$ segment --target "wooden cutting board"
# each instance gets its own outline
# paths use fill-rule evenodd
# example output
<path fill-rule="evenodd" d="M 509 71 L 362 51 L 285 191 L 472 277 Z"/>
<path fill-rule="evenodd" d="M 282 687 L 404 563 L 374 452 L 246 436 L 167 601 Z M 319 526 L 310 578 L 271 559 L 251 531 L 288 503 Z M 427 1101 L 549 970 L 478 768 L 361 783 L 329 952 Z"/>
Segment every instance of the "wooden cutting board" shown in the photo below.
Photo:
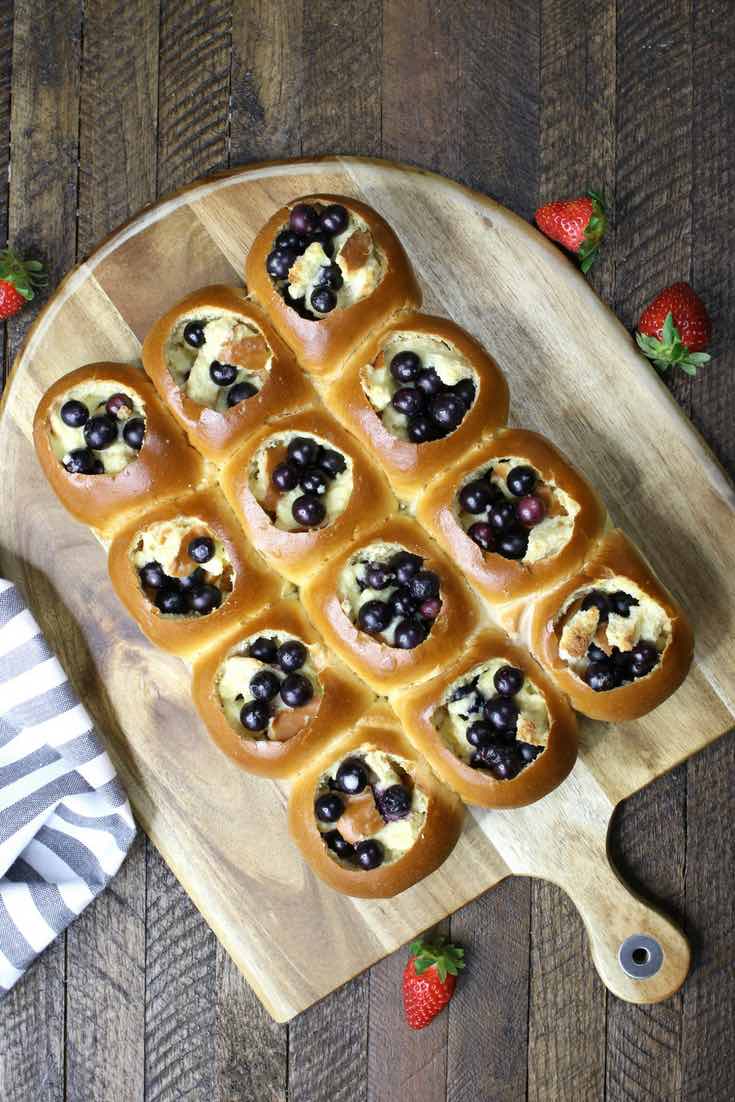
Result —
<path fill-rule="evenodd" d="M 567 890 L 584 919 L 597 969 L 612 992 L 633 1002 L 665 999 L 684 981 L 690 957 L 686 941 L 670 922 L 632 896 L 609 865 L 605 840 L 615 804 L 734 726 L 735 490 L 625 330 L 561 253 L 526 223 L 485 197 L 431 174 L 369 159 L 333 158 L 258 166 L 198 184 L 145 211 L 111 238 L 67 277 L 40 315 L 16 364 L 2 407 L 0 573 L 17 580 L 96 720 L 127 786 L 139 820 L 273 1016 L 287 1020 L 393 949 L 513 872 L 547 878 Z M 341 898 L 314 879 L 287 838 L 285 786 L 244 775 L 210 743 L 191 706 L 185 665 L 150 646 L 112 596 L 103 550 L 89 532 L 68 518 L 47 486 L 29 444 L 33 412 L 42 393 L 55 378 L 90 360 L 138 360 L 141 340 L 154 319 L 184 294 L 208 282 L 240 282 L 246 252 L 258 228 L 276 208 L 298 194 L 317 191 L 356 195 L 376 207 L 400 234 L 425 290 L 425 309 L 455 318 L 486 344 L 509 378 L 513 422 L 549 434 L 603 493 L 614 519 L 636 540 L 692 617 L 697 637 L 696 662 L 684 687 L 646 719 L 616 728 L 584 720 L 581 726 L 581 754 L 573 774 L 556 792 L 531 808 L 508 812 L 470 811 L 461 843 L 440 871 L 393 901 L 364 901 Z M 662 964 L 651 978 L 630 978 L 618 962 L 620 945 L 636 948 L 643 934 L 663 949 Z"/>

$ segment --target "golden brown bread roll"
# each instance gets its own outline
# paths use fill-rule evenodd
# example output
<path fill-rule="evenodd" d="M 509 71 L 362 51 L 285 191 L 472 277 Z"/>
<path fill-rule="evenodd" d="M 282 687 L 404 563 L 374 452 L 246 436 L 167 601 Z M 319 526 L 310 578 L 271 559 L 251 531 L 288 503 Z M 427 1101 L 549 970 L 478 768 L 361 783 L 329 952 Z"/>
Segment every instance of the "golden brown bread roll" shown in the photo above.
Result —
<path fill-rule="evenodd" d="M 421 306 L 421 293 L 409 260 L 394 232 L 379 214 L 367 205 L 350 197 L 319 194 L 301 197 L 277 211 L 256 236 L 246 259 L 245 279 L 249 292 L 268 314 L 278 332 L 294 351 L 302 366 L 313 375 L 327 376 L 338 369 L 347 355 L 372 331 L 401 310 Z M 272 278 L 267 269 L 269 255 L 273 252 L 277 236 L 287 230 L 294 207 L 313 206 L 320 215 L 335 204 L 347 211 L 350 222 L 338 234 L 328 235 L 327 248 L 335 252 L 329 257 L 318 242 L 312 242 L 279 279 Z M 318 313 L 312 307 L 307 317 L 289 304 L 300 294 L 306 294 L 305 305 L 309 307 L 320 273 L 331 264 L 336 265 L 333 295 L 336 306 L 326 313 Z"/>
<path fill-rule="evenodd" d="M 515 645 L 498 629 L 487 629 L 476 636 L 460 659 L 420 687 L 393 695 L 391 700 L 416 748 L 424 754 L 435 773 L 466 801 L 485 807 L 517 807 L 532 803 L 552 791 L 571 772 L 576 758 L 576 719 L 567 702 L 524 648 Z M 505 721 L 508 707 L 511 736 L 499 731 L 490 720 Z M 499 695 L 495 675 L 506 696 Z"/>
<path fill-rule="evenodd" d="M 446 860 L 461 834 L 465 808 L 451 790 L 439 781 L 408 741 L 388 708 L 379 706 L 319 756 L 295 779 L 289 805 L 289 833 L 315 874 L 335 890 L 355 897 L 382 898 L 394 896 L 426 877 Z M 333 811 L 342 809 L 335 821 L 326 822 L 317 818 L 315 804 L 321 796 L 328 796 Z M 366 781 L 365 787 L 354 795 L 338 787 L 341 779 L 348 790 Z M 341 764 L 348 763 L 345 770 L 337 776 Z"/>
<path fill-rule="evenodd" d="M 493 359 L 469 333 L 448 319 L 411 312 L 392 320 L 353 353 L 342 372 L 327 388 L 326 399 L 330 408 L 378 459 L 399 497 L 413 501 L 436 476 L 507 421 L 509 398 L 507 382 Z M 409 418 L 395 409 L 391 399 L 400 388 L 407 402 L 424 393 L 409 376 L 433 368 L 443 388 L 434 397 L 437 407 L 426 397 L 424 409 L 437 409 L 442 416 L 461 417 L 459 425 L 442 438 L 416 444 L 408 438 Z M 395 356 L 402 357 L 395 369 L 408 380 L 396 379 L 390 369 Z M 429 417 L 428 423 L 439 429 L 436 419 Z"/>
<path fill-rule="evenodd" d="M 289 777 L 309 763 L 329 742 L 353 724 L 370 708 L 374 695 L 327 651 L 297 602 L 290 600 L 276 603 L 223 633 L 218 645 L 194 664 L 192 693 L 196 707 L 213 741 L 247 772 L 274 778 Z M 285 701 L 279 691 L 268 705 L 271 717 L 266 728 L 253 732 L 244 726 L 240 718 L 242 708 L 254 699 L 249 687 L 252 677 L 267 673 L 261 693 L 269 692 L 267 676 L 275 673 L 285 687 Z M 298 647 L 280 658 L 276 648 L 295 641 L 304 645 L 304 661 L 299 664 Z M 289 706 L 288 701 L 306 693 L 300 679 L 304 677 L 312 684 L 313 694 L 301 704 Z M 287 678 L 297 672 L 296 682 Z"/>
<path fill-rule="evenodd" d="M 193 443 L 207 459 L 220 462 L 265 421 L 308 405 L 316 395 L 300 370 L 291 351 L 279 337 L 266 317 L 242 290 L 216 284 L 191 293 L 161 316 L 145 338 L 142 355 L 144 367 L 162 397 Z M 223 385 L 218 385 L 211 376 L 215 370 Z M 229 405 L 240 394 L 249 396 Z"/>
<path fill-rule="evenodd" d="M 101 362 L 86 365 L 60 378 L 47 390 L 37 408 L 33 428 L 34 444 L 43 472 L 63 505 L 76 518 L 107 537 L 152 497 L 162 499 L 196 489 L 203 475 L 201 456 L 188 445 L 184 435 L 161 404 L 147 377 L 138 369 L 126 364 Z M 90 450 L 83 431 L 96 428 L 88 422 L 101 414 L 109 424 L 99 426 L 101 449 Z M 64 467 L 64 458 L 70 464 L 104 466 L 99 473 L 72 473 Z M 135 432 L 140 430 L 140 420 L 145 425 L 141 447 L 130 447 L 125 440 L 124 433 L 136 444 Z M 65 415 L 79 424 L 65 424 L 60 411 L 69 401 L 74 404 Z M 117 412 L 111 416 L 104 406 L 113 397 Z M 68 454 L 81 451 L 86 453 L 78 457 Z"/>
<path fill-rule="evenodd" d="M 114 590 L 146 636 L 161 648 L 184 657 L 195 658 L 220 638 L 222 632 L 281 596 L 283 585 L 251 550 L 226 502 L 214 489 L 170 500 L 129 521 L 116 535 L 110 547 L 108 565 Z M 150 564 L 158 564 L 160 571 L 152 569 L 141 576 L 142 569 Z M 158 610 L 157 601 L 170 611 Z M 196 552 L 190 545 L 199 540 Z M 203 612 L 192 611 L 192 603 Z"/>
<path fill-rule="evenodd" d="M 378 523 L 397 509 L 397 503 L 380 471 L 353 438 L 322 409 L 311 409 L 264 427 L 230 459 L 222 474 L 222 484 L 225 495 L 238 516 L 249 539 L 274 567 L 293 581 L 300 583 L 334 553 L 348 546 L 359 532 Z M 322 477 L 326 492 L 304 497 L 304 490 L 298 483 L 290 490 L 279 492 L 271 479 L 274 471 L 285 476 L 289 486 L 299 474 Z M 294 509 L 317 509 L 317 517 L 324 513 L 322 523 L 310 527 L 295 520 Z M 319 475 L 318 462 L 332 467 L 332 471 Z"/>
<path fill-rule="evenodd" d="M 577 709 L 592 718 L 616 722 L 637 718 L 652 710 L 677 689 L 687 674 L 693 656 L 693 636 L 687 618 L 622 531 L 613 529 L 603 537 L 580 571 L 540 599 L 530 613 L 530 648 Z M 599 686 L 597 692 L 585 679 Z"/>
<path fill-rule="evenodd" d="M 520 429 L 504 429 L 481 447 L 467 455 L 433 483 L 420 497 L 417 506 L 417 517 L 458 564 L 470 582 L 491 605 L 498 605 L 524 598 L 531 598 L 579 568 L 592 544 L 603 533 L 606 517 L 604 505 L 584 478 L 549 440 L 536 433 Z M 503 498 L 516 504 L 523 499 L 508 489 L 506 477 L 520 466 L 532 468 L 532 474 L 526 476 L 534 485 L 530 492 L 543 501 L 543 520 L 533 527 L 525 529 L 529 537 L 525 554 L 521 560 L 506 557 L 494 550 L 485 551 L 467 532 L 475 524 L 487 524 L 489 507 L 502 488 Z M 458 494 L 470 483 L 476 502 L 471 502 L 474 512 L 462 508 Z M 477 507 L 486 502 L 480 512 Z"/>
<path fill-rule="evenodd" d="M 311 619 L 326 641 L 352 669 L 380 694 L 425 679 L 441 666 L 454 651 L 465 646 L 475 627 L 478 615 L 476 603 L 452 564 L 414 521 L 404 517 L 395 517 L 368 532 L 363 532 L 351 545 L 332 558 L 321 571 L 308 580 L 301 592 L 301 599 Z M 430 610 L 436 618 L 423 618 L 407 636 L 405 624 L 413 625 L 420 604 L 416 598 L 414 609 L 392 612 L 385 631 L 369 634 L 358 625 L 358 611 L 369 601 L 378 601 L 383 605 L 399 589 L 405 588 L 391 563 L 397 554 L 407 561 L 401 574 L 416 588 L 419 583 L 406 572 L 434 574 L 434 580 L 422 578 L 421 589 L 429 595 L 425 599 L 440 602 L 438 614 L 436 605 Z M 379 585 L 367 584 L 369 564 L 383 572 Z M 436 577 L 440 593 L 435 597 Z M 417 644 L 408 648 L 412 636 Z M 399 632 L 403 645 L 397 645 Z"/>

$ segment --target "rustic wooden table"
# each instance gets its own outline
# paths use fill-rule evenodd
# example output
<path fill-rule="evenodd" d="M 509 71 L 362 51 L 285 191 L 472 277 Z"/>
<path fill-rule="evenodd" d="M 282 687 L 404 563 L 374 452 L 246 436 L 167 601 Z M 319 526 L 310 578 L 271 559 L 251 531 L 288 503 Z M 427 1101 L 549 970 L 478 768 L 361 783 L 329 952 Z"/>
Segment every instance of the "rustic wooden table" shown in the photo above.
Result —
<path fill-rule="evenodd" d="M 727 0 L 487 0 L 340 0 L 124 0 L 0 0 L 0 126 L 0 236 L 47 258 L 53 282 L 120 222 L 155 197 L 225 165 L 331 151 L 374 154 L 431 167 L 483 190 L 528 218 L 541 201 L 597 184 L 614 206 L 614 226 L 590 280 L 629 326 L 651 294 L 673 279 L 690 279 L 711 307 L 715 326 L 714 363 L 695 381 L 672 376 L 671 388 L 731 473 L 735 474 L 734 344 L 735 98 L 731 70 L 735 49 L 735 6 Z M 607 996 L 591 964 L 580 920 L 557 888 L 518 879 L 505 883 L 451 918 L 451 934 L 466 947 L 469 967 L 449 1011 L 416 1036 L 404 1027 L 399 1006 L 403 952 L 386 960 L 286 1026 L 272 1024 L 151 845 L 140 839 L 113 885 L 45 955 L 0 1008 L 0 1097 L 6 1102 L 167 1100 L 333 1102 L 355 1099 L 452 1102 L 732 1099 L 735 1090 L 733 920 L 735 911 L 734 742 L 732 734 L 621 806 L 611 843 L 625 874 L 685 925 L 696 955 L 693 973 L 681 993 L 657 1007 L 634 1007 Z M 4 364 L 10 365 L 34 311 L 7 325 Z"/>

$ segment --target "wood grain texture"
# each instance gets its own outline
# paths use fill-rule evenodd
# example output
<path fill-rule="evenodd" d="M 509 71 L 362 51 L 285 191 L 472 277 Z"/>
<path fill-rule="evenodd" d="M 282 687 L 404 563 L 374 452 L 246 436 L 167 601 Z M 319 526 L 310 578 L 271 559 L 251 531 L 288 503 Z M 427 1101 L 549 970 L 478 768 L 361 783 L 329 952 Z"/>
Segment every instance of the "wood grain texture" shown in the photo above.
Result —
<path fill-rule="evenodd" d="M 288 1102 L 315 1102 L 319 1100 L 334 1102 L 367 1102 L 367 1071 L 369 976 L 365 974 L 340 988 L 329 997 L 319 1002 L 298 1016 L 289 1027 Z"/>

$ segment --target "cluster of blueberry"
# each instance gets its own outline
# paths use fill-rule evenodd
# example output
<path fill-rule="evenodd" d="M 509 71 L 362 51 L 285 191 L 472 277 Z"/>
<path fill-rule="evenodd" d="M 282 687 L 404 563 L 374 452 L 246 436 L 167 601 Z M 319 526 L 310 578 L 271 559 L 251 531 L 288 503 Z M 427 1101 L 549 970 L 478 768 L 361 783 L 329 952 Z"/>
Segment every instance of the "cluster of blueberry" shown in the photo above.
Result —
<path fill-rule="evenodd" d="M 313 528 L 323 523 L 326 515 L 326 509 L 323 499 L 331 481 L 346 470 L 346 460 L 341 453 L 333 449 L 326 448 L 311 437 L 300 436 L 292 438 L 287 447 L 287 458 L 276 466 L 271 475 L 272 486 L 281 493 L 287 493 L 299 488 L 304 492 L 293 501 L 291 510 L 294 520 L 303 528 Z"/>
<path fill-rule="evenodd" d="M 524 685 L 524 674 L 520 669 L 507 665 L 497 669 L 493 679 L 496 695 L 488 698 L 477 688 L 479 677 L 475 677 L 455 689 L 448 701 L 453 702 L 467 698 L 466 719 L 473 715 L 481 716 L 466 728 L 466 738 L 473 750 L 469 763 L 475 768 L 487 769 L 497 780 L 507 780 L 515 777 L 542 752 L 543 747 L 517 740 L 517 729 L 519 710 L 514 698 Z"/>
<path fill-rule="evenodd" d="M 584 674 L 585 682 L 596 692 L 609 691 L 649 674 L 658 663 L 660 657 L 657 647 L 651 642 L 639 640 L 630 651 L 623 651 L 612 645 L 610 654 L 594 643 L 590 644 L 587 653 L 589 663 Z M 610 594 L 597 590 L 593 590 L 585 596 L 581 606 L 582 611 L 596 606 L 599 612 L 599 624 L 605 624 L 612 612 L 627 619 L 631 608 L 638 605 L 637 599 L 621 590 Z"/>
<path fill-rule="evenodd" d="M 348 210 L 340 204 L 331 204 L 319 210 L 312 205 L 300 203 L 293 207 L 290 214 L 288 227 L 280 231 L 276 237 L 273 248 L 266 259 L 266 269 L 271 278 L 278 283 L 285 281 L 294 262 L 312 243 L 319 243 L 330 262 L 334 254 L 333 238 L 345 232 L 349 222 Z M 291 299 L 284 284 L 281 289 L 284 300 L 302 316 L 310 320 L 330 313 L 337 305 L 337 292 L 343 284 L 342 271 L 337 263 L 332 262 L 322 267 L 307 304 L 303 298 Z"/>
<path fill-rule="evenodd" d="M 498 483 L 492 481 L 493 467 L 489 468 L 483 475 L 466 484 L 459 492 L 458 499 L 461 510 L 476 517 L 486 513 L 487 519 L 474 522 L 468 529 L 468 536 L 485 552 L 493 552 L 512 560 L 522 560 L 528 551 L 529 529 L 539 524 L 546 516 L 546 507 L 541 497 L 534 493 L 539 477 L 532 467 L 520 464 L 509 471 L 505 482 L 513 498 L 506 497 Z"/>
<path fill-rule="evenodd" d="M 407 418 L 406 430 L 409 440 L 416 444 L 442 439 L 457 429 L 474 402 L 475 386 L 471 379 L 465 378 L 454 384 L 445 384 L 433 366 L 424 367 L 419 356 L 414 351 L 406 350 L 398 353 L 391 359 L 389 370 L 396 383 L 400 384 L 393 394 L 391 400 L 392 407 Z"/>
<path fill-rule="evenodd" d="M 217 386 L 223 388 L 228 388 L 226 400 L 230 408 L 253 396 L 258 392 L 256 387 L 246 380 L 236 383 L 237 374 L 239 369 L 236 365 L 223 363 L 213 359 L 209 367 L 209 375 L 212 382 Z M 205 329 L 205 322 L 196 319 L 188 322 L 184 327 L 183 336 L 185 342 L 192 348 L 197 350 L 203 346 L 206 340 Z"/>
<path fill-rule="evenodd" d="M 222 593 L 218 587 L 208 582 L 204 566 L 215 554 L 215 543 L 209 536 L 200 536 L 191 540 L 187 548 L 188 557 L 197 565 L 188 576 L 179 578 L 167 575 L 158 561 L 151 561 L 141 568 L 139 574 L 141 583 L 158 610 L 163 614 L 174 615 L 186 615 L 191 614 L 206 615 L 217 609 L 222 601 Z"/>
<path fill-rule="evenodd" d="M 297 672 L 303 667 L 308 655 L 307 647 L 297 639 L 290 639 L 279 645 L 272 637 L 260 636 L 248 646 L 248 655 L 268 667 L 255 673 L 248 684 L 251 698 L 243 704 L 240 713 L 240 721 L 247 730 L 255 734 L 266 731 L 273 715 L 271 702 L 280 695 L 281 700 L 287 707 L 294 708 L 302 707 L 310 701 L 314 693 L 312 682 L 305 674 Z"/>
<path fill-rule="evenodd" d="M 357 617 L 359 628 L 370 634 L 379 634 L 387 629 L 396 617 L 401 617 L 394 630 L 392 646 L 402 649 L 413 649 L 425 640 L 441 610 L 440 577 L 434 572 L 422 569 L 424 559 L 407 551 L 399 551 L 386 562 L 376 561 L 365 561 L 355 579 L 361 590 L 370 589 L 385 592 L 385 599 L 376 598 L 368 600 L 360 607 Z"/>
<path fill-rule="evenodd" d="M 362 760 L 352 757 L 342 762 L 328 792 L 318 797 L 315 802 L 315 815 L 320 822 L 331 824 L 337 822 L 345 810 L 345 798 L 361 794 L 369 784 L 368 772 Z M 353 844 L 344 839 L 336 827 L 322 835 L 327 846 L 340 859 L 353 863 L 366 870 L 377 868 L 385 860 L 382 845 L 373 837 Z M 401 784 L 396 784 L 383 789 L 371 786 L 377 809 L 385 822 L 397 821 L 406 817 L 411 810 L 412 798 L 410 790 Z"/>
<path fill-rule="evenodd" d="M 72 450 L 63 459 L 63 465 L 70 474 L 96 475 L 104 473 L 104 463 L 93 453 L 106 450 L 121 437 L 132 450 L 139 451 L 143 444 L 145 433 L 145 423 L 142 417 L 134 416 L 134 406 L 129 396 L 122 393 L 115 393 L 105 402 L 104 411 L 90 415 L 90 410 L 84 402 L 74 399 L 67 400 L 62 406 L 60 412 L 61 420 L 69 427 L 82 430 L 86 447 Z"/>

